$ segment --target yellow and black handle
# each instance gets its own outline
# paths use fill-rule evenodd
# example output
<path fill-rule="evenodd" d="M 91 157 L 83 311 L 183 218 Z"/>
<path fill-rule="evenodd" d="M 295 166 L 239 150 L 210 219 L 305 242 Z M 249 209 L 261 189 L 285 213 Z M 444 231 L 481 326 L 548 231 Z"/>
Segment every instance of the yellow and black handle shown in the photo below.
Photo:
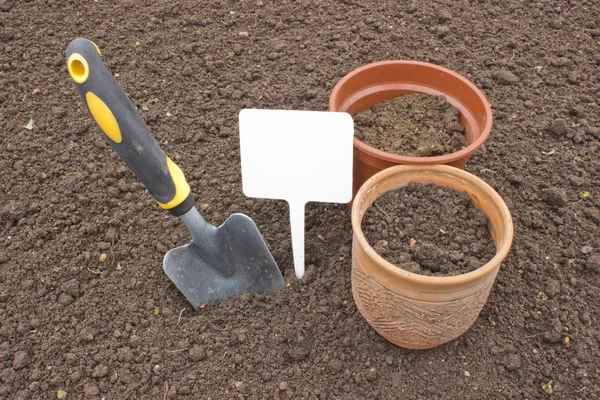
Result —
<path fill-rule="evenodd" d="M 181 170 L 161 149 L 130 100 L 103 64 L 99 48 L 92 42 L 86 39 L 79 38 L 72 41 L 68 47 L 66 53 L 68 70 L 82 99 L 114 150 L 146 187 L 159 205 L 174 215 L 179 216 L 187 212 L 194 204 L 194 199 L 190 192 L 190 188 Z"/>

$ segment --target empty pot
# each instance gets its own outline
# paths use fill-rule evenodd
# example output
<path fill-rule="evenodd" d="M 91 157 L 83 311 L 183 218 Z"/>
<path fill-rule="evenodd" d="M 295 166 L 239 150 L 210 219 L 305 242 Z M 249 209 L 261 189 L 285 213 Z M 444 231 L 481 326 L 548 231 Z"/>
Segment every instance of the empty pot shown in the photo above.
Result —
<path fill-rule="evenodd" d="M 501 264 L 509 252 L 513 238 L 513 226 L 511 214 L 501 196 L 481 179 L 463 170 L 448 166 L 417 166 L 399 165 L 385 170 L 368 179 L 355 196 L 351 213 L 353 234 L 352 255 L 352 288 L 354 300 L 360 312 L 368 323 L 380 334 L 391 342 L 399 346 L 412 349 L 424 349 L 434 347 L 454 339 L 464 333 L 474 322 L 485 304 Z M 373 202 L 385 193 L 405 186 L 412 182 L 440 185 L 469 195 L 473 205 L 487 216 L 489 229 L 496 248 L 496 254 L 489 262 L 474 271 L 456 276 L 424 276 L 405 271 L 382 258 L 368 243 L 362 231 L 362 219 Z"/>

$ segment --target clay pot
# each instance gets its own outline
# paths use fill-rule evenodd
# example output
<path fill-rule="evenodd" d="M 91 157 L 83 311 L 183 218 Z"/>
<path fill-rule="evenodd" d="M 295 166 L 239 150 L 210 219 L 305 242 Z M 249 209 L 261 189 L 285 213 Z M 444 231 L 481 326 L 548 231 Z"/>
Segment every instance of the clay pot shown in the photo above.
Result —
<path fill-rule="evenodd" d="M 430 63 L 401 60 L 393 60 L 373 63 L 355 69 L 338 82 L 331 93 L 329 104 L 329 111 L 346 112 L 354 116 L 359 112 L 369 109 L 375 105 L 408 93 L 419 93 L 435 95 L 444 95 L 449 104 L 460 110 L 460 119 L 465 127 L 465 135 L 469 145 L 459 151 L 439 156 L 429 157 L 405 156 L 378 150 L 354 138 L 353 194 L 355 195 L 358 190 L 367 179 L 379 171 L 398 164 L 419 165 L 444 164 L 462 168 L 475 151 L 487 140 L 492 127 L 492 113 L 491 108 L 484 94 L 469 80 L 450 70 Z"/>
<path fill-rule="evenodd" d="M 380 334 L 392 343 L 405 348 L 422 349 L 434 347 L 454 339 L 464 333 L 474 322 L 485 304 L 501 264 L 508 253 L 513 239 L 513 225 L 510 212 L 501 197 L 486 182 L 463 170 L 443 165 L 433 166 L 410 166 L 400 165 L 385 170 L 368 179 L 358 192 L 354 200 L 351 214 L 353 234 L 352 257 L 352 286 L 353 296 L 359 310 L 367 322 Z M 430 183 L 468 193 L 474 206 L 488 216 L 488 226 L 496 248 L 496 254 L 488 263 L 473 271 L 459 276 L 424 276 L 405 271 L 382 258 L 368 243 L 361 229 L 363 216 L 374 201 L 385 193 L 405 186 L 412 182 L 426 184 Z"/>

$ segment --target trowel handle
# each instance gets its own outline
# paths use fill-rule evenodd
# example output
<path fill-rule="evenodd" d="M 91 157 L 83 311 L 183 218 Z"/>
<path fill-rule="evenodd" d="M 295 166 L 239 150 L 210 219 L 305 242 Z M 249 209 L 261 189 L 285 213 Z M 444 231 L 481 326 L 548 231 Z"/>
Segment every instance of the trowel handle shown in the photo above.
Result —
<path fill-rule="evenodd" d="M 103 64 L 98 46 L 86 39 L 79 38 L 72 41 L 68 47 L 66 53 L 68 71 L 76 86 L 82 100 L 105 135 L 108 142 L 114 150 L 146 187 L 160 206 L 177 216 L 184 214 L 194 205 L 194 199 L 190 192 L 190 188 L 180 168 L 165 155 L 129 99 Z"/>

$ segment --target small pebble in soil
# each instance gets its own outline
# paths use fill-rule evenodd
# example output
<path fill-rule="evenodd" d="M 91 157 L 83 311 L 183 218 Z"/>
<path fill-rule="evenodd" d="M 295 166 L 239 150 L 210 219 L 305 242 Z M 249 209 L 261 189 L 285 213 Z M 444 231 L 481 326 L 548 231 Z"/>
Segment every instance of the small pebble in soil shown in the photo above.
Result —
<path fill-rule="evenodd" d="M 79 336 L 82 341 L 92 341 L 94 338 L 94 334 L 95 332 L 93 328 L 89 327 L 84 327 L 80 332 Z"/>
<path fill-rule="evenodd" d="M 369 369 L 367 375 L 367 379 L 371 381 L 375 380 L 377 377 L 377 371 L 375 367 L 373 367 Z"/>
<path fill-rule="evenodd" d="M 386 193 L 375 201 L 364 216 L 362 228 L 367 240 L 380 255 L 393 264 L 403 269 L 417 274 L 438 276 L 457 275 L 470 272 L 484 265 L 495 255 L 495 247 L 487 227 L 487 217 L 471 205 L 468 194 L 435 185 L 424 185 L 412 183 L 406 187 Z"/>
<path fill-rule="evenodd" d="M 418 156 L 437 156 L 457 151 L 469 145 L 464 134 L 464 127 L 459 119 L 460 114 L 458 110 L 447 102 L 443 96 L 435 96 L 423 94 L 409 94 L 375 105 L 371 109 L 360 112 L 354 117 L 356 137 L 365 143 L 380 150 L 403 155 Z"/>

